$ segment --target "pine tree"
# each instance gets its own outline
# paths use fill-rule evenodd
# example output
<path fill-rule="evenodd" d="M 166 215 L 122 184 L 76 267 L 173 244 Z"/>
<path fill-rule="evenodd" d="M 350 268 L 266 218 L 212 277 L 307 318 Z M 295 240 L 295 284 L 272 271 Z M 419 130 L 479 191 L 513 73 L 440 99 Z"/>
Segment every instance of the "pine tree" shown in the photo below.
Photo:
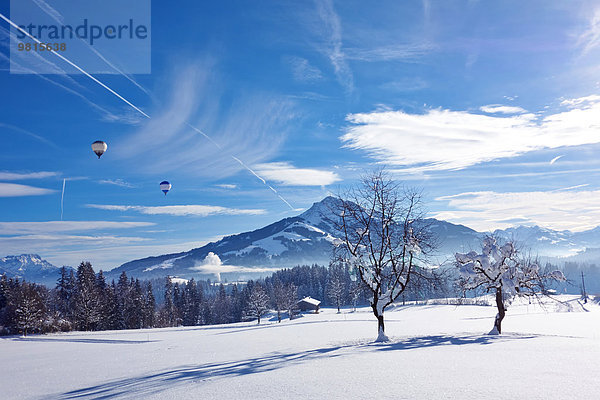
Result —
<path fill-rule="evenodd" d="M 238 322 L 242 321 L 243 315 L 242 293 L 240 291 L 237 284 L 232 285 L 232 290 L 230 298 L 231 299 L 230 303 L 231 309 L 231 322 Z"/>
<path fill-rule="evenodd" d="M 68 269 L 63 266 L 60 272 L 61 274 L 57 282 L 56 291 L 56 309 L 62 316 L 68 320 L 72 320 L 73 316 L 73 299 L 75 291 L 76 280 L 72 269 Z"/>
<path fill-rule="evenodd" d="M 144 328 L 151 328 L 155 326 L 155 313 L 156 303 L 152 288 L 151 282 L 147 282 L 146 286 L 146 290 L 144 298 Z"/>
<path fill-rule="evenodd" d="M 100 305 L 96 288 L 96 277 L 90 262 L 82 262 L 77 269 L 76 280 L 76 291 L 74 300 L 76 325 L 81 329 L 86 331 L 95 329 L 100 317 Z"/>
<path fill-rule="evenodd" d="M 23 336 L 27 336 L 27 332 L 36 329 L 41 329 L 43 318 L 45 311 L 45 305 L 43 300 L 42 287 L 31 283 L 23 282 L 16 294 L 15 298 L 13 300 L 15 304 L 15 321 L 18 329 L 22 331 Z"/>
<path fill-rule="evenodd" d="M 176 320 L 176 313 L 175 306 L 173 300 L 173 287 L 171 278 L 167 276 L 165 279 L 164 305 L 162 312 L 164 321 L 163 323 L 170 327 L 175 326 Z"/>
<path fill-rule="evenodd" d="M 213 323 L 220 324 L 229 323 L 231 319 L 230 316 L 230 308 L 229 299 L 226 293 L 224 285 L 220 283 L 218 292 L 214 299 L 213 306 Z"/>

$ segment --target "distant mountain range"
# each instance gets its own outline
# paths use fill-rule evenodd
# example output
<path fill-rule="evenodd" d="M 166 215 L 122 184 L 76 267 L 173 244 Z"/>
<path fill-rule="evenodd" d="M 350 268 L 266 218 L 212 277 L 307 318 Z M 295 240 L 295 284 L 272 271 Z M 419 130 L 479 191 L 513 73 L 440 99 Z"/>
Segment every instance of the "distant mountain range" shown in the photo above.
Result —
<path fill-rule="evenodd" d="M 106 273 L 108 279 L 116 278 L 124 271 L 130 276 L 142 279 L 150 279 L 169 275 L 183 278 L 210 279 L 218 278 L 231 280 L 255 278 L 278 269 L 304 264 L 315 264 L 328 265 L 332 251 L 332 244 L 339 235 L 331 222 L 336 201 L 335 197 L 327 197 L 300 215 L 283 219 L 260 229 L 224 237 L 220 240 L 185 252 L 149 257 L 128 262 Z M 600 260 L 600 227 L 583 232 L 557 231 L 536 226 L 530 227 L 521 226 L 492 232 L 502 239 L 515 241 L 535 255 L 554 260 L 558 257 L 577 256 L 572 258 L 583 261 Z M 438 238 L 439 246 L 435 255 L 432 259 L 435 264 L 453 258 L 453 253 L 478 249 L 485 233 L 478 232 L 465 226 L 434 219 L 426 220 L 433 234 Z M 58 275 L 58 268 L 43 260 L 37 255 L 6 256 L 0 260 L 0 272 L 38 282 L 50 279 L 55 282 Z"/>
<path fill-rule="evenodd" d="M 16 256 L 7 256 L 0 259 L 0 275 L 6 274 L 6 277 L 24 279 L 33 282 L 41 283 L 53 286 L 58 278 L 60 269 L 42 258 L 36 254 L 24 254 Z"/>

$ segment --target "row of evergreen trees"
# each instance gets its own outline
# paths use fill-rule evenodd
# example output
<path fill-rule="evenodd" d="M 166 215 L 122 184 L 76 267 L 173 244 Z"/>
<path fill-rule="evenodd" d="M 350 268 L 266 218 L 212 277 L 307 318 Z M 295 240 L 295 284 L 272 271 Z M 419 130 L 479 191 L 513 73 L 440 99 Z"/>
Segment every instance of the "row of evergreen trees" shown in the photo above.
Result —
<path fill-rule="evenodd" d="M 55 288 L 49 289 L 42 285 L 7 278 L 4 274 L 0 279 L 0 334 L 8 334 L 33 332 L 38 333 L 77 330 L 92 331 L 217 324 L 231 323 L 260 318 L 270 310 L 274 310 L 279 321 L 285 316 L 293 317 L 298 299 L 309 296 L 322 301 L 322 305 L 340 307 L 348 305 L 368 304 L 360 282 L 353 279 L 348 268 L 337 265 L 326 267 L 316 265 L 296 267 L 279 271 L 264 279 L 242 283 L 216 284 L 206 281 L 175 282 L 170 278 L 160 281 L 142 281 L 130 278 L 123 272 L 117 281 L 107 282 L 102 271 L 95 273 L 90 263 L 82 262 L 75 271 L 63 267 Z M 442 289 L 435 287 L 435 280 L 425 279 L 425 284 L 416 285 L 406 293 L 409 299 L 428 298 L 445 295 Z"/>

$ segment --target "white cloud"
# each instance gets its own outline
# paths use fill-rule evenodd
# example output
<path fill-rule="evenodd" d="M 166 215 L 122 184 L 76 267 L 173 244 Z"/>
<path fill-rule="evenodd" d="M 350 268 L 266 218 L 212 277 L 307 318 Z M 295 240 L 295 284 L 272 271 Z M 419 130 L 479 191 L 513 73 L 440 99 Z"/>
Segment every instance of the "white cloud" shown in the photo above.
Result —
<path fill-rule="evenodd" d="M 9 180 L 7 181 L 16 180 L 41 179 L 58 176 L 59 174 L 56 172 L 43 171 L 37 172 L 23 172 L 23 173 L 4 171 L 0 171 L 0 180 Z"/>
<path fill-rule="evenodd" d="M 125 211 L 132 210 L 149 215 L 162 215 L 185 216 L 197 216 L 204 217 L 214 215 L 261 215 L 267 212 L 262 209 L 243 209 L 229 208 L 220 206 L 202 205 L 184 205 L 162 206 L 140 206 L 114 205 L 88 204 L 87 207 L 91 208 L 115 211 Z"/>
<path fill-rule="evenodd" d="M 130 188 L 134 188 L 135 186 L 128 182 L 122 179 L 118 179 L 110 180 L 112 179 L 108 179 L 104 180 L 100 180 L 99 183 L 104 184 L 114 185 L 116 186 Z"/>
<path fill-rule="evenodd" d="M 560 155 L 556 157 L 555 157 L 550 161 L 550 165 L 554 164 L 556 161 L 563 157 L 564 157 L 564 155 Z"/>
<path fill-rule="evenodd" d="M 251 273 L 274 272 L 280 269 L 276 268 L 257 267 L 255 268 L 238 266 L 223 264 L 219 256 L 213 252 L 209 252 L 202 262 L 198 263 L 194 267 L 188 268 L 191 270 L 197 271 L 208 274 L 215 274 L 218 281 L 222 280 L 221 279 L 220 273 L 238 272 L 247 273 Z"/>
<path fill-rule="evenodd" d="M 515 192 L 500 193 L 491 191 L 473 192 L 468 192 L 450 196 L 443 196 L 436 199 L 438 201 L 446 201 L 453 210 L 439 212 L 433 217 L 456 223 L 461 223 L 480 231 L 503 229 L 514 225 L 514 221 L 519 221 L 519 225 L 536 225 L 557 230 L 583 231 L 600 225 L 600 204 L 598 200 L 600 196 L 600 190 L 590 191 L 570 191 L 567 188 L 555 191 Z"/>
<path fill-rule="evenodd" d="M 561 105 L 571 108 L 588 108 L 592 106 L 600 101 L 600 95 L 591 95 L 587 96 L 573 99 L 566 99 L 561 102 Z"/>
<path fill-rule="evenodd" d="M 0 234 L 5 235 L 25 235 L 32 234 L 36 235 L 61 232 L 84 231 L 92 231 L 104 229 L 122 229 L 152 226 L 156 224 L 148 222 L 102 221 L 46 221 L 44 222 L 0 222 Z"/>
<path fill-rule="evenodd" d="M 527 111 L 521 107 L 515 106 L 508 106 L 497 104 L 491 104 L 493 105 L 488 105 L 480 107 L 480 110 L 487 113 L 492 113 L 513 114 L 517 114 L 524 113 Z"/>
<path fill-rule="evenodd" d="M 257 171 L 261 175 L 267 179 L 287 186 L 325 186 L 341 180 L 341 178 L 335 172 L 323 170 L 306 168 L 298 168 L 286 162 L 261 163 L 253 166 Z"/>
<path fill-rule="evenodd" d="M 600 95 L 599 98 L 573 99 L 568 103 L 582 106 L 542 117 L 529 113 L 506 116 L 474 114 L 466 111 L 456 111 L 440 109 L 429 110 L 422 114 L 411 114 L 400 111 L 378 111 L 370 113 L 349 114 L 346 119 L 352 124 L 340 138 L 347 148 L 365 151 L 376 160 L 396 166 L 411 167 L 416 171 L 437 170 L 456 170 L 480 163 L 503 158 L 509 158 L 540 149 L 582 145 L 600 142 Z"/>
<path fill-rule="evenodd" d="M 49 189 L 30 186 L 26 185 L 7 183 L 0 182 L 0 197 L 12 197 L 31 196 L 44 195 L 51 194 L 56 192 L 56 190 Z"/>

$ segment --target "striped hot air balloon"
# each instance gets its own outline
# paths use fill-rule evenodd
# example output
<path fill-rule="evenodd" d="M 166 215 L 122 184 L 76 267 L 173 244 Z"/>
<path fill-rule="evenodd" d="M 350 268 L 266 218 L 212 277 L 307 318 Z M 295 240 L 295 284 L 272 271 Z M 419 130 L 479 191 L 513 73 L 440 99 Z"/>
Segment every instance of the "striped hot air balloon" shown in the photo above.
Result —
<path fill-rule="evenodd" d="M 160 188 L 164 193 L 166 197 L 167 192 L 171 189 L 172 185 L 167 181 L 162 181 L 160 184 Z"/>
<path fill-rule="evenodd" d="M 103 141 L 96 141 L 92 143 L 91 147 L 94 152 L 98 157 L 98 159 L 102 156 L 107 149 L 107 144 Z"/>

